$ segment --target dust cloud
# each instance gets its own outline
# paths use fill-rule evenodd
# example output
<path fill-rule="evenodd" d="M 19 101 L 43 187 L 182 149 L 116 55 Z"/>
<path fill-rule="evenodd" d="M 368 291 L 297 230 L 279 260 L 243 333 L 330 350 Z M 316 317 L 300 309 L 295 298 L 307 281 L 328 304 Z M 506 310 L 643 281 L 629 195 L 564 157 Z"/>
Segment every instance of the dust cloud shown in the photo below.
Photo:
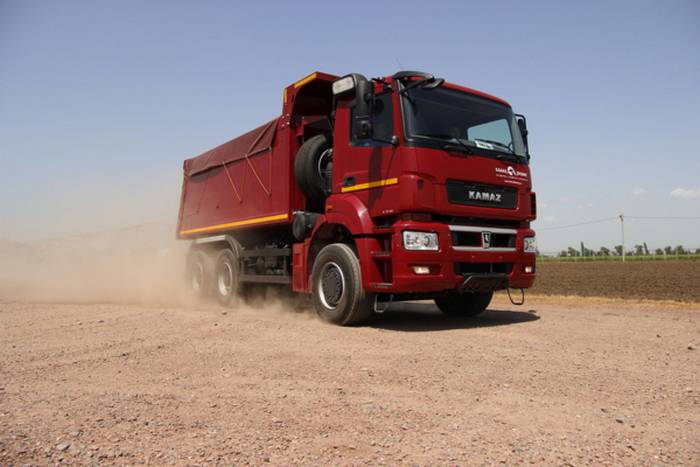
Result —
<path fill-rule="evenodd" d="M 50 190 L 34 190 L 28 199 L 2 203 L 0 217 L 0 301 L 104 302 L 121 303 L 170 304 L 188 303 L 184 285 L 184 262 L 188 243 L 175 240 L 175 233 L 182 176 L 177 163 L 172 168 L 135 171 L 108 177 L 86 170 L 82 177 L 56 181 Z"/>
<path fill-rule="evenodd" d="M 99 185 L 90 180 L 84 183 L 75 183 L 70 190 L 63 190 L 53 196 L 45 196 L 32 201 L 32 209 L 9 211 L 0 212 L 0 302 L 46 302 L 135 304 L 151 306 L 217 306 L 210 302 L 203 302 L 192 297 L 185 284 L 185 259 L 190 242 L 175 239 L 176 223 L 182 176 L 180 170 L 146 174 L 127 180 Z M 230 311 L 264 309 L 268 311 L 300 310 L 300 299 L 279 289 L 250 287 L 244 301 L 240 299 Z M 11 225 L 20 225 L 24 229 L 13 232 L 6 230 Z M 139 223 L 138 219 L 150 220 Z M 37 232 L 41 237 L 31 235 Z"/>
<path fill-rule="evenodd" d="M 24 243 L 0 239 L 0 300 L 11 301 L 98 302 L 160 304 L 165 305 L 186 304 L 191 300 L 184 288 L 184 261 L 187 243 L 174 240 L 174 227 L 162 225 L 147 225 L 110 231 L 49 240 Z"/>
<path fill-rule="evenodd" d="M 153 306 L 200 307 L 218 307 L 214 300 L 206 301 L 196 298 L 189 292 L 185 282 L 185 259 L 190 242 L 174 239 L 174 225 L 150 224 L 49 240 L 24 243 L 0 239 L 0 302 L 107 303 Z M 253 284 L 248 286 L 242 298 L 227 310 L 249 312 L 263 310 L 267 313 L 287 313 L 292 312 L 309 316 L 310 305 L 307 298 L 278 287 L 260 287 Z"/>

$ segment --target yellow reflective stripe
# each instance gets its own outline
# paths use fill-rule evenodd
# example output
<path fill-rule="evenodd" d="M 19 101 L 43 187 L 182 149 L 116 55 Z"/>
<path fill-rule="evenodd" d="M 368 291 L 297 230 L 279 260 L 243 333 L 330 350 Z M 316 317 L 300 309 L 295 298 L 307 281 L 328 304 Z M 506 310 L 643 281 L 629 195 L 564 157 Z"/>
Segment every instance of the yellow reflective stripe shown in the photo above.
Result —
<path fill-rule="evenodd" d="M 227 228 L 236 227 L 272 221 L 284 220 L 288 219 L 288 214 L 283 214 L 261 217 L 248 219 L 244 220 L 221 224 L 179 231 L 180 235 L 184 235 L 222 229 Z"/>
<path fill-rule="evenodd" d="M 301 79 L 294 83 L 293 86 L 294 88 L 298 88 L 309 82 L 313 80 L 317 77 L 317 73 L 313 73 Z"/>
<path fill-rule="evenodd" d="M 368 182 L 346 187 L 342 187 L 341 190 L 342 193 L 361 190 L 391 185 L 398 184 L 398 178 L 389 178 L 391 179 L 386 179 Z"/>

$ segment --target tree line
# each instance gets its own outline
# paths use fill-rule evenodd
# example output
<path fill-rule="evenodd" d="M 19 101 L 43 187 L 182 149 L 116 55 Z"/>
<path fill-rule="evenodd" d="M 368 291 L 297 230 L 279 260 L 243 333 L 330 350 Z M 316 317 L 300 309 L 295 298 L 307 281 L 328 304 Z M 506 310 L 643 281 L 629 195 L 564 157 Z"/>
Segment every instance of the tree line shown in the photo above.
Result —
<path fill-rule="evenodd" d="M 633 249 L 625 251 L 626 256 L 674 255 L 679 255 L 700 254 L 700 247 L 694 250 L 678 245 L 674 247 L 667 246 L 650 250 L 645 242 L 641 244 L 634 245 Z M 611 249 L 603 246 L 596 250 L 587 248 L 582 241 L 579 248 L 569 247 L 559 252 L 556 256 L 563 257 L 577 257 L 600 256 L 622 256 L 623 250 L 623 245 L 616 245 Z"/>

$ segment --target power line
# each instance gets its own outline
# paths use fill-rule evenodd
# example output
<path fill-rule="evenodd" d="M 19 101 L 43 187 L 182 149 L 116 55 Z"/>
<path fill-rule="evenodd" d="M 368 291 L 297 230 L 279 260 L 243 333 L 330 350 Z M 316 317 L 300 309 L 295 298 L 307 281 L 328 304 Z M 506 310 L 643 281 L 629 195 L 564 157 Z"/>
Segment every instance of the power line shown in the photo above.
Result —
<path fill-rule="evenodd" d="M 574 227 L 593 224 L 601 223 L 619 219 L 616 215 L 615 217 L 611 217 L 605 218 L 589 221 L 578 223 L 566 225 L 551 227 L 539 228 L 535 229 L 538 231 L 564 229 Z"/>
<path fill-rule="evenodd" d="M 626 215 L 623 217 L 630 219 L 648 219 L 669 220 L 700 220 L 700 217 L 682 216 L 630 216 Z"/>
<path fill-rule="evenodd" d="M 613 220 L 619 220 L 620 216 L 614 216 L 595 220 L 559 226 L 549 227 L 543 227 L 535 229 L 538 231 L 557 230 L 586 225 L 602 223 Z M 700 216 L 632 216 L 624 215 L 625 219 L 655 220 L 700 220 Z"/>
<path fill-rule="evenodd" d="M 626 216 L 623 214 L 618 215 L 618 216 L 605 218 L 561 226 L 548 227 L 536 229 L 540 231 L 557 230 L 593 224 L 597 224 L 614 220 L 620 220 L 621 238 L 621 253 L 622 261 L 625 262 L 626 258 L 625 233 L 625 219 L 646 220 L 699 220 L 700 217 L 694 216 Z M 583 247 L 583 243 L 581 243 L 581 255 L 584 256 Z M 646 243 L 644 243 L 644 247 L 646 250 Z"/>

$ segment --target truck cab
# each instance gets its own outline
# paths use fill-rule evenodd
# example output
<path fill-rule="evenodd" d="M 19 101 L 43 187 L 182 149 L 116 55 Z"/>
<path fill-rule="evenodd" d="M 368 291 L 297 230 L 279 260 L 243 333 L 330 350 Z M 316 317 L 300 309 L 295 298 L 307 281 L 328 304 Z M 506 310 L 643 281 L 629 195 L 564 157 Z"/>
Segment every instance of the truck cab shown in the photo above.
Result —
<path fill-rule="evenodd" d="M 386 299 L 448 298 L 460 303 L 459 297 L 489 296 L 496 289 L 532 287 L 535 276 L 535 233 L 529 226 L 536 216 L 536 197 L 532 189 L 525 117 L 514 113 L 510 105 L 500 98 L 447 82 L 422 72 L 401 72 L 392 76 L 369 80 L 355 73 L 333 81 L 334 107 L 331 156 L 324 161 L 325 167 L 332 164 L 332 171 L 325 173 L 328 192 L 317 227 L 325 230 L 329 224 L 343 226 L 353 239 L 361 268 L 364 290 Z M 470 300 L 464 300 L 455 307 L 467 312 Z M 314 286 L 299 283 L 297 289 L 306 291 Z"/>

